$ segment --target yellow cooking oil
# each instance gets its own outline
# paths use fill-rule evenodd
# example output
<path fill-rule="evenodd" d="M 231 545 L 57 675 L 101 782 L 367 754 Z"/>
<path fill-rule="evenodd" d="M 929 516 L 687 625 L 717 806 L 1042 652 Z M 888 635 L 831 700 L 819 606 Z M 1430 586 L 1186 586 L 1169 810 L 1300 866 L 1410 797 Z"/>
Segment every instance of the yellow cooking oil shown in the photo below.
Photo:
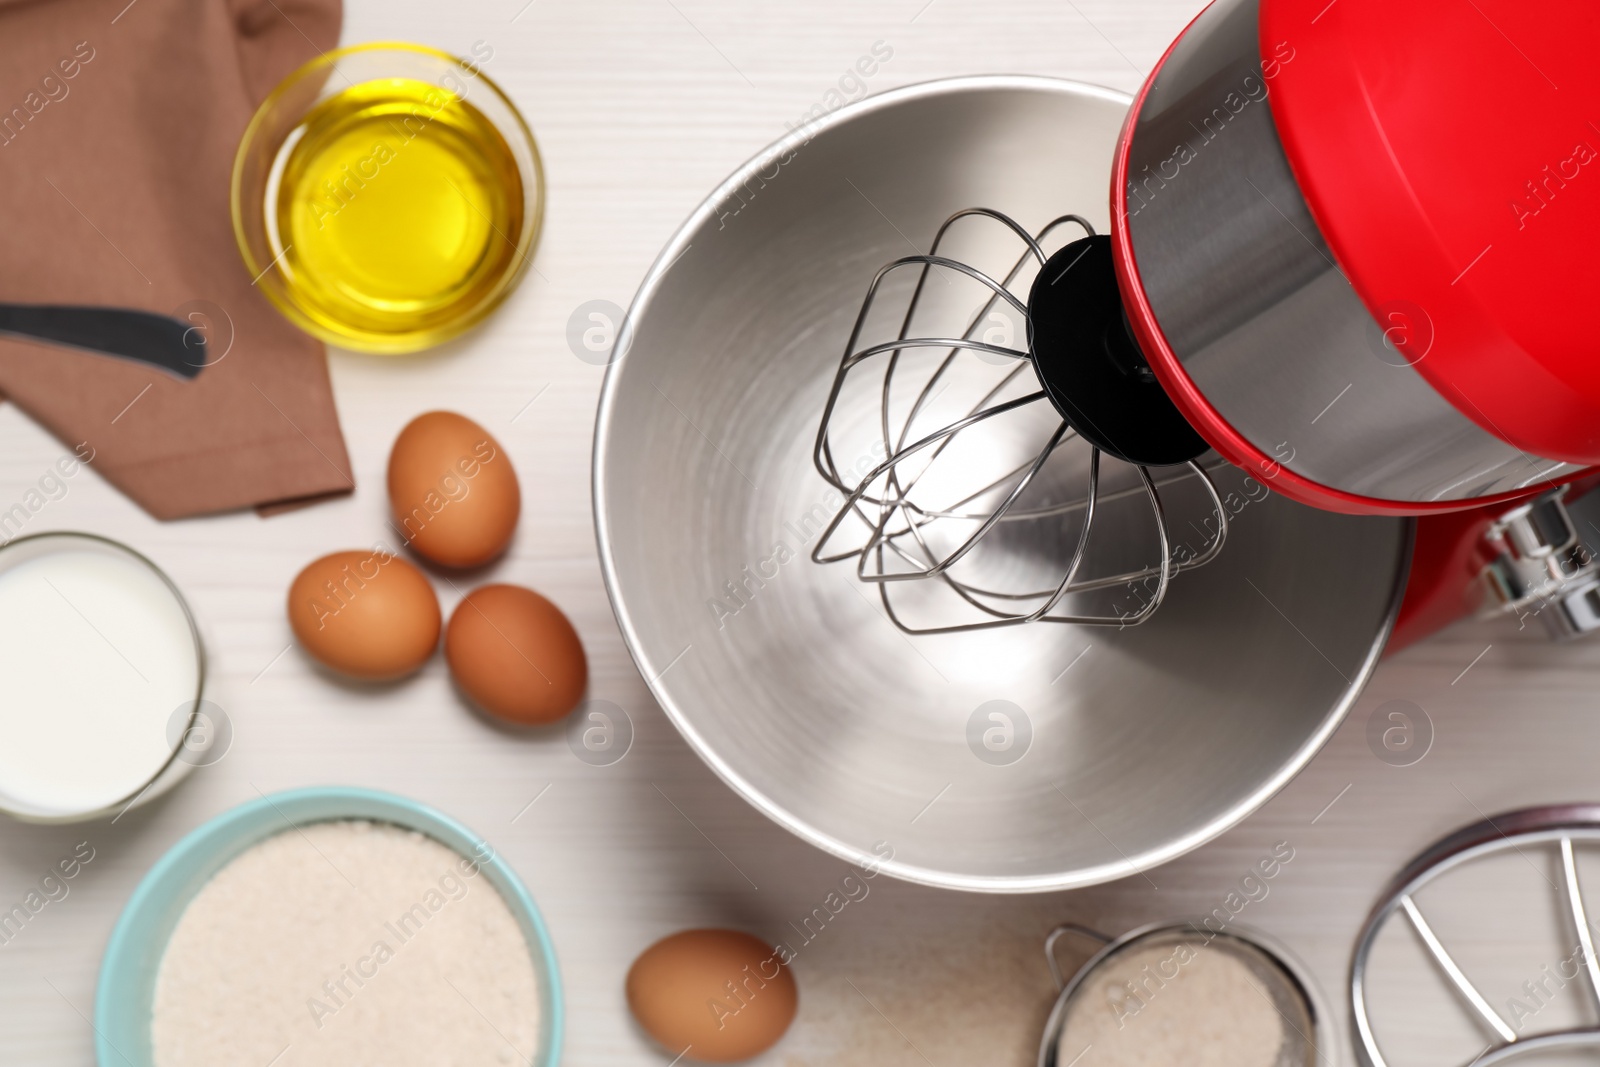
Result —
<path fill-rule="evenodd" d="M 517 245 L 524 223 L 524 191 L 516 160 L 504 137 L 482 112 L 461 96 L 430 83 L 407 78 L 385 78 L 356 84 L 323 100 L 308 113 L 287 145 L 276 197 L 276 226 L 283 276 L 301 310 L 328 331 L 348 338 L 357 347 L 396 351 L 416 348 L 450 335 L 491 307 L 504 280 L 524 258 Z"/>

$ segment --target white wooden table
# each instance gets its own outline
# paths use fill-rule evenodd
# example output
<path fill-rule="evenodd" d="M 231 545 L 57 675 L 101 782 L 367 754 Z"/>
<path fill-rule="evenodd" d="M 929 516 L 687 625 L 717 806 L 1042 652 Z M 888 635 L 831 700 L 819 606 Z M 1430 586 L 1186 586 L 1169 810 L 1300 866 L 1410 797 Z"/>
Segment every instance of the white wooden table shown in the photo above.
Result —
<path fill-rule="evenodd" d="M 237 731 L 232 751 L 161 800 L 110 824 L 41 828 L 0 822 L 0 903 L 8 907 L 78 841 L 91 841 L 97 857 L 0 955 L 0 1063 L 47 1066 L 92 1063 L 90 1015 L 99 956 L 115 918 L 140 876 L 183 832 L 261 791 L 342 782 L 403 792 L 455 815 L 494 841 L 535 894 L 556 939 L 568 1001 L 568 1064 L 664 1064 L 626 1015 L 621 978 L 638 950 L 672 929 L 707 923 L 773 933 L 817 904 L 845 869 L 756 814 L 700 764 L 649 698 L 610 616 L 593 547 L 588 462 L 600 368 L 574 357 L 565 340 L 568 317 L 586 300 L 626 303 L 656 251 L 709 189 L 822 98 L 877 40 L 893 47 L 870 91 L 956 73 L 1027 72 L 1070 77 L 1133 91 L 1200 0 L 531 0 L 349 0 L 344 40 L 413 39 L 461 53 L 482 39 L 495 50 L 486 68 L 521 105 L 541 142 L 550 178 L 549 214 L 534 274 L 483 330 L 422 358 L 388 360 L 333 353 L 332 377 L 360 488 L 352 498 L 264 521 L 252 513 L 160 525 L 88 472 L 29 527 L 99 531 L 145 550 L 176 578 L 202 621 L 211 654 L 211 696 Z M 1003 899 L 941 892 L 879 879 L 796 963 L 803 1005 L 791 1035 L 762 1062 L 777 1064 L 1030 1064 L 1053 991 L 1039 947 L 1050 926 L 1069 918 L 1115 932 L 1148 921 L 1208 912 L 1275 842 L 1290 841 L 1297 856 L 1243 920 L 1277 935 L 1311 966 L 1344 1031 L 1343 977 L 1353 936 L 1379 884 L 1416 849 L 1453 827 L 1514 805 L 1595 796 L 1600 642 L 1558 647 L 1511 623 L 1465 624 L 1385 664 L 1345 726 L 1305 773 L 1247 823 L 1197 853 L 1142 877 L 1078 893 Z M 526 509 L 512 550 L 490 575 L 542 589 L 570 613 L 591 656 L 592 694 L 626 708 L 637 727 L 634 748 L 619 764 L 598 769 L 576 760 L 559 731 L 532 737 L 502 733 L 460 705 L 439 658 L 409 682 L 376 690 L 333 682 L 291 645 L 282 603 L 289 580 L 311 557 L 385 536 L 384 460 L 395 433 L 414 414 L 443 405 L 478 419 L 508 446 L 521 474 Z M 1368 713 L 1388 698 L 1412 699 L 1432 716 L 1438 739 L 1422 763 L 1399 769 L 1375 759 L 1363 736 Z M 19 498 L 63 449 L 11 406 L 0 406 L 0 504 Z M 460 593 L 439 583 L 447 613 Z"/>

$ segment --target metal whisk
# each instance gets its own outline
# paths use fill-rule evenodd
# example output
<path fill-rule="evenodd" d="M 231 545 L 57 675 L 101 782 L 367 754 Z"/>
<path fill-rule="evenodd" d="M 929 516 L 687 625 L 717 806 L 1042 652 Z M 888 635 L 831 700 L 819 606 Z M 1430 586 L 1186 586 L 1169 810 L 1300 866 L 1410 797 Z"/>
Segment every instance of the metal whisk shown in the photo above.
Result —
<path fill-rule="evenodd" d="M 889 618 L 907 634 L 950 633 L 1040 621 L 1124 627 L 1143 623 L 1162 605 L 1172 576 L 1215 559 L 1227 535 L 1227 511 L 1207 470 L 1197 461 L 1207 447 L 1170 404 L 1129 335 L 1111 265 L 1109 243 L 1078 215 L 1062 215 L 1034 234 L 997 210 L 974 208 L 957 212 L 941 225 L 927 254 L 900 258 L 879 270 L 868 290 L 828 396 L 814 450 L 815 469 L 844 498 L 811 553 L 818 564 L 856 559 L 856 578 L 876 586 Z M 1201 544 L 1174 544 L 1164 494 L 1203 502 L 1188 523 Z M 978 240 L 967 257 L 940 254 L 954 224 L 966 218 L 960 237 Z M 971 264 L 980 258 L 1011 262 L 1018 240 L 1024 247 L 1000 280 Z M 1047 256 L 1044 242 L 1069 225 L 1086 234 Z M 1024 345 L 1016 348 L 1013 314 L 1023 322 Z M 903 298 L 904 313 L 885 319 L 884 310 Z M 842 548 L 847 523 L 861 536 Z M 1177 468 L 1158 479 L 1151 467 Z M 863 455 L 854 465 L 837 457 Z"/>

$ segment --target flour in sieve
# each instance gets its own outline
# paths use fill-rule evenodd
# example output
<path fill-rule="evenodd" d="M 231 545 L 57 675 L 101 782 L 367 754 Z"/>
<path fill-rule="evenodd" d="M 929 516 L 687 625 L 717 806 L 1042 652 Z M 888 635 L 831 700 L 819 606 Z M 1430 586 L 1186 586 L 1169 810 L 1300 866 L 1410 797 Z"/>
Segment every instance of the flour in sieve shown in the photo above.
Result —
<path fill-rule="evenodd" d="M 1312 1032 L 1309 1017 L 1286 1017 L 1266 984 L 1228 942 L 1206 943 L 1196 940 L 1135 946 L 1113 954 L 1096 966 L 1072 998 L 1058 1045 L 1059 1061 L 1066 1064 L 1081 1055 L 1085 1067 L 1300 1067 L 1304 1042 L 1290 1039 Z"/>
<path fill-rule="evenodd" d="M 165 951 L 157 979 L 151 1034 L 156 1067 L 217 1067 L 222 1064 L 272 1064 L 276 1067 L 500 1067 L 532 1061 L 540 1030 L 538 981 L 522 930 L 499 894 L 471 860 L 419 833 L 382 823 L 343 821 L 315 824 L 268 838 L 235 858 L 206 884 L 184 912 Z"/>

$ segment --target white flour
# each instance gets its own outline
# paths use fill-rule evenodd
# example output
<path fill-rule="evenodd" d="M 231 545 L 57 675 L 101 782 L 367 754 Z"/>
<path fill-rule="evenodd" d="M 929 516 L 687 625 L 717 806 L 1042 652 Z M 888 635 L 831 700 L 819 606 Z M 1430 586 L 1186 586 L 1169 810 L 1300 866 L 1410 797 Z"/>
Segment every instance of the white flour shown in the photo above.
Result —
<path fill-rule="evenodd" d="M 421 834 L 380 823 L 347 821 L 316 824 L 270 837 L 232 860 L 195 896 L 174 930 L 159 971 L 152 1022 L 155 1067 L 219 1067 L 228 1063 L 280 1067 L 500 1067 L 531 1062 L 541 1032 L 537 980 L 523 933 L 500 895 L 468 858 Z"/>
<path fill-rule="evenodd" d="M 1060 1062 L 1067 1063 L 1082 1055 L 1081 1067 L 1297 1067 L 1285 1021 L 1266 986 L 1244 961 L 1220 943 L 1185 942 L 1137 946 L 1112 955 L 1094 969 L 1073 998 L 1058 1045 Z M 1286 1022 L 1309 1036 L 1311 1021 L 1302 1016 Z"/>

